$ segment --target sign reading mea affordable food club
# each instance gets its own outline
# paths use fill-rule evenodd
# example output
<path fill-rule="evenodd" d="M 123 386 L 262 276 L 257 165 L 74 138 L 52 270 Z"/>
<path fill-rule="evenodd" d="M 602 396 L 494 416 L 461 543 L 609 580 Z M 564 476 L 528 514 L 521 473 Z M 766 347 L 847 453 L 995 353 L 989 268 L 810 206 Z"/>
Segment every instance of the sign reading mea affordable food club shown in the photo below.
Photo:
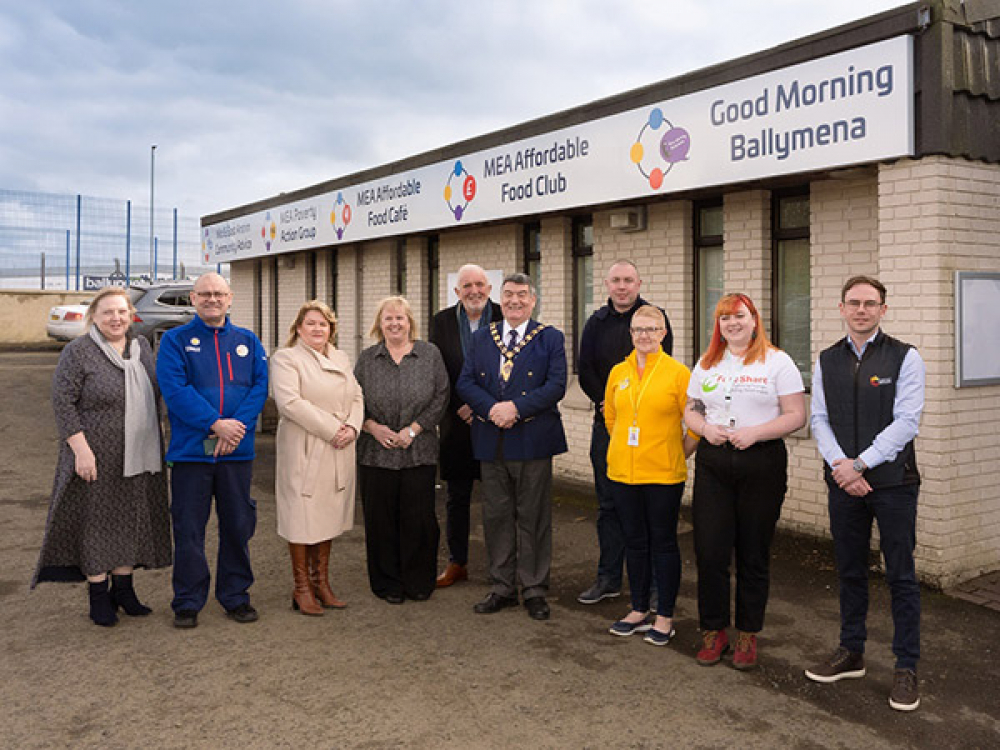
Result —
<path fill-rule="evenodd" d="M 219 262 L 429 230 L 730 183 L 906 156 L 914 153 L 912 39 L 904 36 L 559 130 L 337 190 L 203 228 L 203 253 L 206 262 Z"/>

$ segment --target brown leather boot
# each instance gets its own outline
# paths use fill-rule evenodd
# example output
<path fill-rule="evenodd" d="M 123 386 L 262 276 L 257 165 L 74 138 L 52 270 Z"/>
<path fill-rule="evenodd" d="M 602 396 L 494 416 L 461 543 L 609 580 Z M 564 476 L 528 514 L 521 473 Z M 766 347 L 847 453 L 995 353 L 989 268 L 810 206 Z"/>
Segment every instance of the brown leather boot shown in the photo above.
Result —
<path fill-rule="evenodd" d="M 323 609 L 315 599 L 310 583 L 307 559 L 307 545 L 289 543 L 289 547 L 292 563 L 294 586 L 292 601 L 292 607 L 306 615 L 319 616 L 324 614 Z"/>
<path fill-rule="evenodd" d="M 436 587 L 441 588 L 448 587 L 460 581 L 464 581 L 468 579 L 468 575 L 467 566 L 458 564 L 453 562 L 449 562 L 445 570 L 436 578 Z"/>
<path fill-rule="evenodd" d="M 314 595 L 322 607 L 330 609 L 345 609 L 348 605 L 336 596 L 329 585 L 329 561 L 331 546 L 331 540 L 326 540 L 317 544 L 309 545 L 309 573 Z"/>

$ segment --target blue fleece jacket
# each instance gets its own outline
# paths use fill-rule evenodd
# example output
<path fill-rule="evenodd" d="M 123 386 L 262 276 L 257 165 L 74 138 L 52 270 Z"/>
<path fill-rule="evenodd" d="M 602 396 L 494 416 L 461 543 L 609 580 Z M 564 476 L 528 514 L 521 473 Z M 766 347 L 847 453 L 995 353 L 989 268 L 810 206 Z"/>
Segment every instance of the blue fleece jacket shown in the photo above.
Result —
<path fill-rule="evenodd" d="M 157 363 L 157 378 L 168 412 L 171 429 L 171 438 L 166 460 L 176 462 L 246 461 L 254 459 L 254 437 L 257 419 L 264 405 L 268 391 L 268 373 L 266 353 L 260 341 L 252 331 L 232 325 L 228 319 L 220 329 L 208 326 L 196 316 L 191 322 L 167 331 L 160 342 Z M 205 453 L 204 442 L 210 435 L 212 425 L 221 417 L 239 420 L 246 428 L 245 436 L 233 454 L 216 458 Z"/>

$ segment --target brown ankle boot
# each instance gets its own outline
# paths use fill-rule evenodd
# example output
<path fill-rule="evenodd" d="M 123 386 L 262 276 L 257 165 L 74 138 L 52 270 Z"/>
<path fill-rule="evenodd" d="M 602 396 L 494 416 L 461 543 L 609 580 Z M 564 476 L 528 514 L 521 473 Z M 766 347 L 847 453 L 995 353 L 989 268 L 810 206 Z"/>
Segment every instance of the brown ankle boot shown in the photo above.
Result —
<path fill-rule="evenodd" d="M 323 609 L 315 599 L 310 583 L 307 559 L 307 545 L 289 543 L 289 547 L 292 563 L 294 586 L 292 601 L 292 607 L 306 615 L 318 616 L 323 614 Z"/>
<path fill-rule="evenodd" d="M 328 574 L 331 540 L 326 540 L 317 544 L 309 545 L 309 574 L 313 592 L 315 597 L 323 608 L 342 609 L 348 605 L 336 596 L 329 585 Z"/>

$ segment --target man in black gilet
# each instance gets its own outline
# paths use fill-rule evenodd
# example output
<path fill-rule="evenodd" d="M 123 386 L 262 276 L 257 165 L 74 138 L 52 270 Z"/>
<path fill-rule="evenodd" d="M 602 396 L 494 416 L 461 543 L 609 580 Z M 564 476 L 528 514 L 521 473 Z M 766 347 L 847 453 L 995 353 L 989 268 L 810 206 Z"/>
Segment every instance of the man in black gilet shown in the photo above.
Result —
<path fill-rule="evenodd" d="M 875 278 L 855 275 L 844 284 L 840 309 L 849 335 L 820 354 L 813 373 L 811 427 L 825 462 L 824 470 L 829 492 L 829 513 L 839 578 L 841 622 L 840 645 L 829 659 L 805 671 L 808 678 L 823 683 L 865 676 L 864 654 L 868 600 L 868 563 L 872 523 L 877 521 L 894 625 L 893 652 L 896 658 L 895 677 L 888 704 L 900 711 L 914 711 L 920 703 L 916 672 L 919 650 L 920 593 L 914 563 L 916 516 L 920 478 L 916 465 L 914 444 L 924 403 L 925 366 L 916 349 L 885 334 L 879 327 L 886 310 L 886 288 Z"/>

